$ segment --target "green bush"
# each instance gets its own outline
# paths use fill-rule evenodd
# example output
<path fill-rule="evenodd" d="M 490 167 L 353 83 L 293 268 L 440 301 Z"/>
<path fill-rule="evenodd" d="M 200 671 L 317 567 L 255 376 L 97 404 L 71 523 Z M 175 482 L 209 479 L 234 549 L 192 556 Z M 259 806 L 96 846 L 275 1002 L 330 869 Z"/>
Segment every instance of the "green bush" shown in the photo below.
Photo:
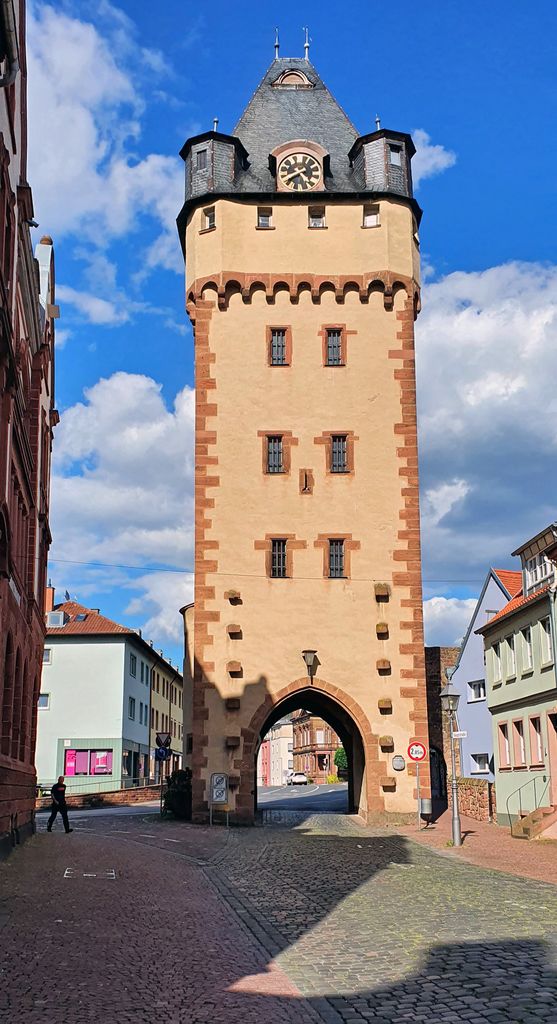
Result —
<path fill-rule="evenodd" d="M 334 759 L 334 763 L 337 768 L 344 771 L 348 771 L 348 763 L 346 753 L 343 747 L 339 747 L 335 753 Z"/>

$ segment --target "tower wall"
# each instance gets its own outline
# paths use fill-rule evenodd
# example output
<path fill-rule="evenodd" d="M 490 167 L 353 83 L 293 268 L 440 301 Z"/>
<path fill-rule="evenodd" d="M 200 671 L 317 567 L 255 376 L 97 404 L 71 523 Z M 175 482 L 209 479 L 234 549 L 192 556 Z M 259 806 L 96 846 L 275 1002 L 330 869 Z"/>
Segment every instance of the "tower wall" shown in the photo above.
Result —
<path fill-rule="evenodd" d="M 411 812 L 415 806 L 415 771 L 392 772 L 392 754 L 405 754 L 410 739 L 427 737 L 421 591 L 413 322 L 418 303 L 419 263 L 411 206 L 395 199 L 380 201 L 380 227 L 362 229 L 362 202 L 330 199 L 322 195 L 273 204 L 273 230 L 256 230 L 257 202 L 216 199 L 214 230 L 203 230 L 202 207 L 191 212 L 186 232 L 188 310 L 195 327 L 196 377 L 196 514 L 193 719 L 194 816 L 205 817 L 211 772 L 228 771 L 232 781 L 232 810 L 238 819 L 250 820 L 258 730 L 278 699 L 307 685 L 301 651 L 316 648 L 320 665 L 310 686 L 329 695 L 357 723 L 365 758 L 365 782 L 356 800 L 364 817 L 373 811 Z M 283 435 L 288 451 L 287 472 L 275 475 L 264 472 L 265 433 Z M 345 537 L 349 579 L 328 579 L 326 573 L 327 537 Z M 328 472 L 328 433 L 348 434 L 350 472 L 337 475 Z M 324 366 L 324 330 L 336 326 L 346 333 L 346 366 Z M 291 342 L 290 366 L 269 366 L 268 339 L 271 327 L 287 328 Z M 290 579 L 269 578 L 270 537 L 288 537 Z M 325 203 L 327 229 L 308 230 L 308 204 Z M 387 601 L 377 601 L 376 584 L 387 584 Z M 377 636 L 379 622 L 387 623 L 388 635 Z"/>

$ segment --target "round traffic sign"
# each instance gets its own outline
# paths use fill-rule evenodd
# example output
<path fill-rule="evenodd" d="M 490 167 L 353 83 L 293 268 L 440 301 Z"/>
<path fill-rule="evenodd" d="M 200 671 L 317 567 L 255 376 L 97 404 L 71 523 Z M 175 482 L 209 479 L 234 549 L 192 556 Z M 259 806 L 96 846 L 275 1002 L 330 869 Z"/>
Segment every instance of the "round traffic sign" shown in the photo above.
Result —
<path fill-rule="evenodd" d="M 425 760 L 427 755 L 427 750 L 424 744 L 419 741 L 414 741 L 409 745 L 407 753 L 410 760 L 417 762 L 421 762 Z"/>

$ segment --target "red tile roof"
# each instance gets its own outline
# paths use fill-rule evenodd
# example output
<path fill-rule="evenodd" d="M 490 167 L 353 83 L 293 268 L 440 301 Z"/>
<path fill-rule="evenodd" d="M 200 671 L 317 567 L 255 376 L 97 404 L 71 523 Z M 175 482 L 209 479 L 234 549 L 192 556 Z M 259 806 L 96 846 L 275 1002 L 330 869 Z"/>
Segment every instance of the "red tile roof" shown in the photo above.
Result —
<path fill-rule="evenodd" d="M 69 619 L 63 627 L 47 627 L 47 635 L 86 634 L 131 634 L 136 632 L 132 629 L 121 625 L 91 609 L 72 601 L 67 601 L 55 605 L 53 611 L 64 611 Z M 85 619 L 79 620 L 75 619 L 79 615 L 84 615 Z"/>
<path fill-rule="evenodd" d="M 493 571 L 512 598 L 516 597 L 521 592 L 522 586 L 522 572 L 509 570 L 497 569 L 493 569 Z"/>
<path fill-rule="evenodd" d="M 548 593 L 550 584 L 546 584 L 545 586 L 526 596 L 521 593 L 514 597 L 494 616 L 483 626 L 474 632 L 478 633 L 483 633 L 495 623 L 504 618 L 512 614 L 519 609 L 537 600 Z"/>

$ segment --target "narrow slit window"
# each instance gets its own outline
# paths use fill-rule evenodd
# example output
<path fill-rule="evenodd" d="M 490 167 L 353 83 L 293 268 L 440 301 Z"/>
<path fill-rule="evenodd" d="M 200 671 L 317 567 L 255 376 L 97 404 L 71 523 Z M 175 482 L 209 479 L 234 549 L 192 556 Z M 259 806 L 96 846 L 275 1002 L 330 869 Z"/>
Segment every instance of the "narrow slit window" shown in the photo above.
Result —
<path fill-rule="evenodd" d="M 205 170 L 207 167 L 207 149 L 197 150 L 196 157 L 196 170 Z"/>
<path fill-rule="evenodd" d="M 215 227 L 216 223 L 215 208 L 211 207 L 204 210 L 204 228 L 207 230 Z"/>
<path fill-rule="evenodd" d="M 525 765 L 526 761 L 525 743 L 524 736 L 524 728 L 522 720 L 517 720 L 513 722 L 513 733 L 514 761 L 515 768 Z"/>
<path fill-rule="evenodd" d="M 308 220 L 308 224 L 309 228 L 323 228 L 326 226 L 325 219 L 325 207 L 320 206 L 318 207 L 309 207 Z"/>
<path fill-rule="evenodd" d="M 258 207 L 257 216 L 257 227 L 267 229 L 272 227 L 272 208 L 262 207 Z"/>
<path fill-rule="evenodd" d="M 530 719 L 530 755 L 532 764 L 540 764 L 544 763 L 544 754 L 541 725 L 541 719 L 538 715 Z"/>
<path fill-rule="evenodd" d="M 347 435 L 332 435 L 331 442 L 331 473 L 346 473 L 348 469 L 347 458 Z"/>
<path fill-rule="evenodd" d="M 267 437 L 267 472 L 271 474 L 275 474 L 284 472 L 283 457 L 283 439 L 281 435 L 273 435 Z"/>
<path fill-rule="evenodd" d="M 532 653 L 532 646 L 531 627 L 527 626 L 521 630 L 522 646 L 522 670 L 527 671 L 531 670 L 533 666 Z"/>
<path fill-rule="evenodd" d="M 365 204 L 363 210 L 363 227 L 368 228 L 380 226 L 380 209 L 378 204 Z"/>
<path fill-rule="evenodd" d="M 286 329 L 273 329 L 271 332 L 271 365 L 287 365 L 286 338 Z"/>
<path fill-rule="evenodd" d="M 327 356 L 326 365 L 331 366 L 339 366 L 343 365 L 342 350 L 342 335 L 340 329 L 327 329 Z"/>
<path fill-rule="evenodd" d="M 344 540 L 340 539 L 331 539 L 329 542 L 329 578 L 344 578 Z"/>
<path fill-rule="evenodd" d="M 273 539 L 271 543 L 271 576 L 274 578 L 286 578 L 286 539 Z"/>

